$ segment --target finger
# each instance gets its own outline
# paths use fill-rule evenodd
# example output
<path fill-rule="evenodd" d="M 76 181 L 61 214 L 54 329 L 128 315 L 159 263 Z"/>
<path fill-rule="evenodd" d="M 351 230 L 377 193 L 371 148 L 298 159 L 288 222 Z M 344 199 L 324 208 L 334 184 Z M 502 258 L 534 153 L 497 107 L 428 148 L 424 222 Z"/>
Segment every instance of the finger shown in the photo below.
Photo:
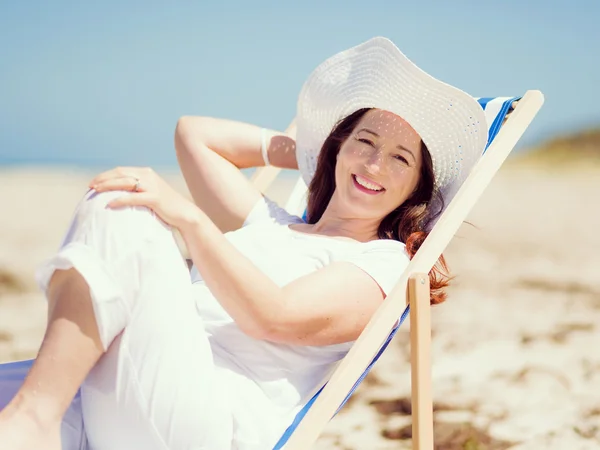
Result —
<path fill-rule="evenodd" d="M 138 192 L 143 191 L 142 184 L 136 178 L 127 176 L 128 177 L 116 178 L 108 179 L 97 184 L 91 184 L 90 187 L 99 192 L 119 190 L 136 191 Z"/>
<path fill-rule="evenodd" d="M 131 206 L 145 206 L 151 208 L 154 202 L 154 196 L 149 193 L 136 193 L 134 194 L 124 195 L 117 198 L 111 201 L 106 206 L 113 209 Z"/>
<path fill-rule="evenodd" d="M 125 175 L 122 167 L 117 167 L 112 169 L 105 171 L 99 174 L 94 177 L 90 184 L 98 184 L 109 179 L 114 178 L 122 177 Z"/>
<path fill-rule="evenodd" d="M 125 178 L 123 177 L 139 178 L 140 168 L 134 167 L 117 167 L 110 170 L 101 173 L 94 177 L 94 179 L 90 181 L 90 187 L 95 184 L 99 184 L 107 180 L 115 178 Z"/>

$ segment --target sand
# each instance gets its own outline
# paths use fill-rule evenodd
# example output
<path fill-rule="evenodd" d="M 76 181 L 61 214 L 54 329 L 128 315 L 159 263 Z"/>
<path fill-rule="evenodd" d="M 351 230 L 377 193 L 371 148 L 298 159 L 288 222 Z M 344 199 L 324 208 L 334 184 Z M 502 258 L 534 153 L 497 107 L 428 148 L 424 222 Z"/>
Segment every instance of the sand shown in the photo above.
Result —
<path fill-rule="evenodd" d="M 502 169 L 477 205 L 445 253 L 456 279 L 445 304 L 433 308 L 433 371 L 436 449 L 600 449 L 600 196 L 600 169 L 547 170 L 511 165 Z M 72 169 L 0 169 L 0 362 L 33 357 L 43 334 L 46 316 L 44 299 L 34 282 L 35 266 L 57 249 L 73 210 L 93 173 Z M 315 449 L 410 449 L 410 378 L 408 329 L 406 325 L 344 410 L 330 422 Z M 184 190 L 182 179 L 175 173 L 160 172 L 178 188 Z M 275 197 L 283 198 L 290 185 L 285 179 L 274 188 Z"/>

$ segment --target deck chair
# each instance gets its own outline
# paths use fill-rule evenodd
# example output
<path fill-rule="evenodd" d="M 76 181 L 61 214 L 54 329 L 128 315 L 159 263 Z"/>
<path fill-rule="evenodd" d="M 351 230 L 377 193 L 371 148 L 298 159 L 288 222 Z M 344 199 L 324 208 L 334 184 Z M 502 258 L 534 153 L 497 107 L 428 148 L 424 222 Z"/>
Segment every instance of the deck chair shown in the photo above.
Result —
<path fill-rule="evenodd" d="M 312 446 L 330 419 L 337 414 L 380 357 L 406 318 L 410 315 L 411 327 L 411 342 L 413 434 L 413 448 L 417 450 L 433 450 L 433 417 L 431 392 L 429 272 L 483 191 L 531 122 L 543 104 L 543 94 L 538 91 L 528 91 L 523 97 L 477 99 L 488 117 L 489 135 L 488 145 L 483 155 L 450 203 L 386 300 L 375 314 L 348 354 L 340 363 L 329 379 L 300 411 L 272 450 L 306 450 Z M 24 379 L 32 364 L 32 360 L 0 364 L 0 409 L 8 403 Z M 63 428 L 82 430 L 81 434 L 69 433 L 70 440 L 62 443 L 64 450 L 85 449 L 82 420 L 79 413 L 80 398 L 78 393 L 63 422 Z M 303 214 L 306 187 L 300 179 L 286 204 L 290 212 Z M 268 167 L 254 173 L 253 182 L 262 192 L 267 189 L 280 171 L 276 168 Z M 506 123 L 502 125 L 511 105 L 518 99 L 518 104 Z"/>
<path fill-rule="evenodd" d="M 390 294 L 371 320 L 346 357 L 341 361 L 329 380 L 298 413 L 273 450 L 305 450 L 312 446 L 329 420 L 339 412 L 385 350 L 403 322 L 410 314 L 412 432 L 413 450 L 433 450 L 433 413 L 431 387 L 431 321 L 429 279 L 428 274 L 482 193 L 543 105 L 544 97 L 540 91 L 527 91 L 523 97 L 477 98 L 485 112 L 488 124 L 488 143 L 481 157 L 461 187 L 450 201 L 446 209 Z M 307 187 L 300 176 L 284 207 L 291 213 L 305 217 Z M 270 166 L 254 173 L 253 183 L 264 191 L 276 177 L 278 170 Z M 517 106 L 505 122 L 507 115 L 517 100 Z"/>

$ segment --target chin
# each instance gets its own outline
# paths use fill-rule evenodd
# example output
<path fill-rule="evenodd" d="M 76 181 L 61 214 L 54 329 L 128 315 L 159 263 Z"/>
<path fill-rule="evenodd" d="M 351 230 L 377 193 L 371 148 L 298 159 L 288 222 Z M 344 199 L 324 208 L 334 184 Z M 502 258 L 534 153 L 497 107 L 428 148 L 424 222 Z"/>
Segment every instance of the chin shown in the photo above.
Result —
<path fill-rule="evenodd" d="M 359 219 L 368 219 L 373 220 L 377 219 L 382 220 L 390 213 L 380 208 L 374 207 L 374 205 L 364 204 L 364 202 L 357 201 L 357 199 L 350 199 L 350 201 L 346 203 L 346 216 Z"/>

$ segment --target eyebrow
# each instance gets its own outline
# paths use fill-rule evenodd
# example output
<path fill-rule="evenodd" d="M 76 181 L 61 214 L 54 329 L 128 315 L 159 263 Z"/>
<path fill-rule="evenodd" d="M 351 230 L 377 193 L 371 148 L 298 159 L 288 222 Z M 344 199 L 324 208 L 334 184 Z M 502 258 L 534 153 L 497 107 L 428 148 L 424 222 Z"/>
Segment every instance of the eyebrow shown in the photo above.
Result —
<path fill-rule="evenodd" d="M 409 149 L 399 144 L 396 148 L 402 151 L 405 151 L 409 153 L 412 157 L 415 162 L 416 162 L 416 158 L 413 152 Z M 366 132 L 376 137 L 380 137 L 380 135 L 373 131 L 369 129 L 365 128 L 362 128 L 357 131 L 357 133 L 364 132 Z"/>

